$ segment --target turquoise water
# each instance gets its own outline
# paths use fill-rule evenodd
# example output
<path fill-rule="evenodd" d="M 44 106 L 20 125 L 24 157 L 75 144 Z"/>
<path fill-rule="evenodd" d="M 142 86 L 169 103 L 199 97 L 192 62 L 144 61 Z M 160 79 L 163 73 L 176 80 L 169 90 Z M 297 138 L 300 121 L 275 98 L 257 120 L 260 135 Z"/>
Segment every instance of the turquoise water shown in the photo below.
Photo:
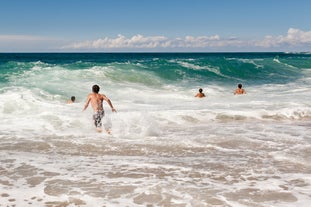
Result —
<path fill-rule="evenodd" d="M 302 76 L 302 69 L 307 69 L 311 68 L 311 54 L 305 54 L 266 53 L 109 53 L 60 53 L 34 54 L 30 53 L 22 54 L 0 54 L 1 72 L 1 83 L 7 83 L 10 81 L 5 77 L 11 74 L 21 73 L 33 69 L 36 65 L 43 68 L 54 68 L 56 73 L 57 67 L 69 71 L 77 70 L 82 71 L 96 66 L 101 67 L 115 67 L 130 76 L 123 76 L 123 81 L 131 80 L 131 72 L 145 72 L 153 75 L 165 83 L 165 81 L 188 81 L 189 83 L 198 82 L 204 84 L 211 82 L 215 82 L 231 84 L 239 80 L 249 84 L 281 83 L 285 83 L 296 80 Z M 136 77 L 142 79 L 145 77 Z"/>
<path fill-rule="evenodd" d="M 85 92 L 85 89 L 91 87 L 84 82 L 90 83 L 95 82 L 104 86 L 106 82 L 113 87 L 129 83 L 148 88 L 164 88 L 169 85 L 173 87 L 180 87 L 181 90 L 195 89 L 201 87 L 209 88 L 209 85 L 223 87 L 233 90 L 237 83 L 242 83 L 247 87 L 257 88 L 267 84 L 287 84 L 299 82 L 310 71 L 311 65 L 311 54 L 260 53 L 111 53 L 107 54 L 103 53 L 52 53 L 45 54 L 40 53 L 8 54 L 2 53 L 0 56 L 0 85 L 2 88 L 11 87 L 39 88 L 51 96 L 59 96 L 64 99 L 75 91 L 80 93 Z"/>
<path fill-rule="evenodd" d="M 310 164 L 311 140 L 311 54 L 296 53 L 141 53 L 0 53 L 0 121 L 1 187 L 0 206 L 14 205 L 19 206 L 80 206 L 224 206 L 228 207 L 253 206 L 267 207 L 276 206 L 295 206 L 308 207 L 311 194 L 311 168 Z M 112 135 L 97 133 L 93 125 L 91 108 L 82 112 L 86 98 L 95 83 L 101 87 L 100 92 L 108 96 L 118 112 L 113 114 L 105 103 L 106 119 L 112 126 Z M 247 93 L 239 96 L 233 94 L 238 83 L 242 83 Z M 199 99 L 194 97 L 201 87 L 207 98 Z M 65 103 L 72 95 L 76 96 L 76 103 L 69 105 Z"/>

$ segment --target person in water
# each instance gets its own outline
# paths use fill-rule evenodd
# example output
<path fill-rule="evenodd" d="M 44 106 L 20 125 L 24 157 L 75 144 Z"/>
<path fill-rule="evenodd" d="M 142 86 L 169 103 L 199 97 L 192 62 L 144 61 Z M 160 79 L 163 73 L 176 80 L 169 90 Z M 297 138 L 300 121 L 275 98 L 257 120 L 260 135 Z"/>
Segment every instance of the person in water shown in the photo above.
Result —
<path fill-rule="evenodd" d="M 75 102 L 75 96 L 71 96 L 71 99 L 67 101 L 67 104 L 71 104 Z"/>
<path fill-rule="evenodd" d="M 237 88 L 234 93 L 234 95 L 241 94 L 246 94 L 246 92 L 243 88 L 242 90 L 242 85 L 243 84 L 239 83 Z"/>
<path fill-rule="evenodd" d="M 99 93 L 100 87 L 97 85 L 93 85 L 92 88 L 92 93 L 90 93 L 87 97 L 87 99 L 83 109 L 85 112 L 90 102 L 94 112 L 93 117 L 94 123 L 96 128 L 98 132 L 101 132 L 102 130 L 102 119 L 104 116 L 105 115 L 103 105 L 103 101 L 106 101 L 111 108 L 112 112 L 116 112 L 116 111 L 113 106 L 112 103 L 109 98 L 104 95 Z M 106 128 L 107 133 L 109 134 L 111 133 L 110 128 Z"/>
<path fill-rule="evenodd" d="M 203 90 L 201 87 L 199 90 L 199 93 L 196 94 L 195 97 L 201 98 L 205 97 L 205 93 L 204 95 Z"/>

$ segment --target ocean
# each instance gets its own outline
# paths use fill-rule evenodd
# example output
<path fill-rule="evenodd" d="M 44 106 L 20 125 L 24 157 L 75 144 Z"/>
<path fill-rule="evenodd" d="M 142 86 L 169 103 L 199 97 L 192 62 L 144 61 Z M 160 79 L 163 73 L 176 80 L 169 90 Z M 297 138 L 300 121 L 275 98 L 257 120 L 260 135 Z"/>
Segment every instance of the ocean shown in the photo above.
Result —
<path fill-rule="evenodd" d="M 309 207 L 311 203 L 311 53 L 0 53 L 0 190 L 0 207 L 14 206 L 63 207 L 81 206 L 94 207 L 282 207 Z M 92 118 L 93 112 L 90 106 L 82 112 L 87 97 L 95 83 L 100 86 L 100 92 L 109 97 L 118 113 L 113 113 L 105 101 L 105 124 L 111 125 L 112 134 L 96 132 Z M 247 94 L 233 95 L 238 83 L 242 84 Z M 196 98 L 199 88 L 203 88 L 204 98 Z M 77 98 L 74 104 L 66 104 L 72 95 Z"/>

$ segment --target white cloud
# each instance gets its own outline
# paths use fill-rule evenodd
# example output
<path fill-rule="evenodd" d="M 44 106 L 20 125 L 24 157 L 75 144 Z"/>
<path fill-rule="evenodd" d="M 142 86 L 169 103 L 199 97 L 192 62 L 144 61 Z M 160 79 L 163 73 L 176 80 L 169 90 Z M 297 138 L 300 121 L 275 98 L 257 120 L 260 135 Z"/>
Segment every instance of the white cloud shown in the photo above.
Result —
<path fill-rule="evenodd" d="M 255 47 L 256 46 L 268 48 L 271 47 L 276 47 L 286 45 L 292 46 L 305 45 L 310 45 L 311 47 L 311 31 L 303 31 L 298 29 L 290 28 L 288 31 L 286 36 L 279 36 L 275 37 L 271 36 L 267 36 L 262 40 L 254 42 Z"/>
<path fill-rule="evenodd" d="M 290 28 L 288 31 L 288 35 L 281 40 L 283 41 L 290 44 L 300 44 L 311 43 L 311 31 L 309 31 L 305 32 L 298 29 Z"/>
<path fill-rule="evenodd" d="M 65 47 L 65 48 L 82 49 L 93 49 L 91 48 L 97 49 L 104 48 L 108 49 L 115 48 L 151 48 L 164 47 L 167 42 L 168 38 L 161 36 L 157 36 L 145 37 L 141 35 L 136 35 L 130 38 L 126 38 L 126 37 L 122 35 L 118 35 L 116 38 L 110 38 L 106 37 L 102 39 L 98 39 L 93 41 L 86 41 L 82 42 L 74 43 Z"/>
<path fill-rule="evenodd" d="M 267 36 L 261 40 L 242 40 L 236 37 L 222 38 L 218 35 L 208 36 L 197 36 L 199 37 L 190 36 L 171 38 L 163 36 L 150 36 L 146 37 L 139 34 L 128 38 L 122 35 L 119 35 L 115 38 L 107 38 L 109 37 L 102 38 L 92 41 L 86 41 L 74 43 L 63 47 L 63 49 L 74 49 L 78 50 L 89 49 L 160 49 L 176 49 L 180 48 L 191 49 L 227 48 L 227 47 L 236 48 L 274 48 L 288 46 L 305 45 L 311 45 L 311 31 L 304 31 L 297 29 L 290 28 L 285 36 L 280 35 L 275 37 L 271 36 Z"/>
<path fill-rule="evenodd" d="M 152 36 L 146 37 L 142 35 L 138 34 L 128 38 L 122 35 L 119 35 L 115 38 L 110 38 L 106 37 L 92 41 L 87 41 L 74 43 L 66 46 L 63 48 L 80 49 L 107 49 L 130 48 L 139 48 L 143 49 L 164 48 L 200 48 L 207 47 L 215 45 L 215 43 L 221 39 L 218 35 L 212 36 L 198 36 L 200 37 L 187 36 L 184 38 L 180 38 L 170 39 L 164 36 Z"/>
<path fill-rule="evenodd" d="M 0 35 L 0 51 L 104 51 L 186 51 L 284 51 L 293 50 L 310 51 L 311 45 L 311 31 L 305 31 L 298 29 L 290 28 L 285 35 L 274 36 L 268 35 L 261 39 L 251 40 L 242 39 L 236 36 L 225 38 L 218 36 L 220 35 L 202 36 L 189 36 L 171 38 L 159 35 L 160 36 L 145 36 L 138 34 L 131 37 L 127 37 L 120 34 L 115 37 L 106 37 L 95 40 L 91 40 L 78 42 L 71 42 L 63 40 L 40 36 L 20 35 Z"/>

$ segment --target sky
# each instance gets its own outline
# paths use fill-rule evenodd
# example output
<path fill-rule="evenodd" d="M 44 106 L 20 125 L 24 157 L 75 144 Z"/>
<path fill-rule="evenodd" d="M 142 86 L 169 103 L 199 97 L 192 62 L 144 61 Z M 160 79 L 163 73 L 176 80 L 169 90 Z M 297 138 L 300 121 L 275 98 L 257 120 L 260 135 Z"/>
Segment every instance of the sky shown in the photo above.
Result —
<path fill-rule="evenodd" d="M 0 0 L 0 52 L 276 52 L 311 52 L 311 0 L 306 0 Z"/>

